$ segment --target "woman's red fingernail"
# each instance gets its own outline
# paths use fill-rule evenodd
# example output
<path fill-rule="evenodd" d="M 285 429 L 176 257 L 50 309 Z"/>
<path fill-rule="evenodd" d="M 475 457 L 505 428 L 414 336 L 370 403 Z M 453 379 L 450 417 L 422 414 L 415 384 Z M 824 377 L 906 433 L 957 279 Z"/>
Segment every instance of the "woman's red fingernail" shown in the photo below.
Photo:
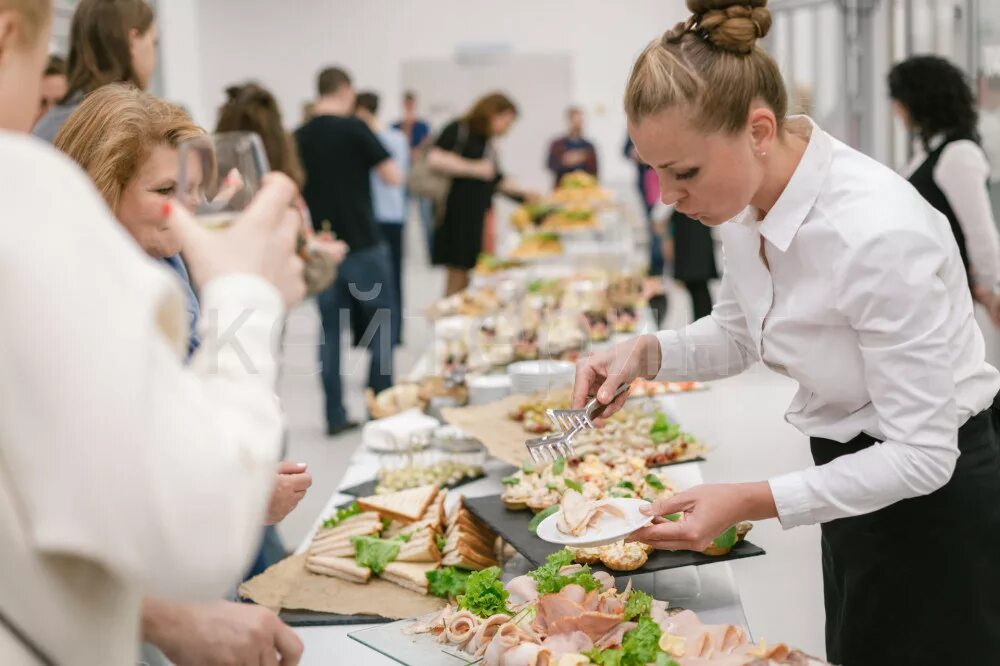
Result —
<path fill-rule="evenodd" d="M 163 203 L 162 208 L 162 212 L 164 217 L 169 217 L 172 211 L 172 202 L 168 200 Z"/>

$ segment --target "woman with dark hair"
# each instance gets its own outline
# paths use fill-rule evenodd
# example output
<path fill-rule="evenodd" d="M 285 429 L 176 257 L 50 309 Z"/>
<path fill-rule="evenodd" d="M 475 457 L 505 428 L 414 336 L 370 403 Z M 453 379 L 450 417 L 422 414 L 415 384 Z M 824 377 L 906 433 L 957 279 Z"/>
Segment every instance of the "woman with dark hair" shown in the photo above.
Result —
<path fill-rule="evenodd" d="M 220 109 L 216 132 L 248 131 L 256 133 L 261 137 L 271 169 L 286 174 L 301 188 L 304 182 L 304 174 L 294 142 L 289 134 L 285 131 L 279 106 L 272 93 L 258 84 L 252 83 L 231 86 L 226 89 L 227 100 Z"/>
<path fill-rule="evenodd" d="M 938 56 L 915 56 L 895 65 L 890 72 L 888 79 L 894 111 L 917 142 L 917 152 L 905 173 L 922 196 L 947 218 L 956 239 L 974 298 L 988 308 L 995 324 L 1000 325 L 1000 237 L 993 216 L 988 190 L 989 165 L 977 129 L 978 116 L 972 91 L 963 73 L 955 65 Z"/>
<path fill-rule="evenodd" d="M 65 59 L 57 55 L 50 55 L 42 79 L 42 90 L 38 118 L 40 119 L 66 96 L 68 85 Z"/>
<path fill-rule="evenodd" d="M 261 138 L 271 170 L 283 173 L 293 180 L 300 188 L 304 185 L 305 177 L 295 143 L 285 130 L 279 106 L 273 94 L 261 85 L 252 82 L 226 88 L 227 100 L 220 109 L 216 132 L 252 132 L 258 134 Z M 303 224 L 300 242 L 306 264 L 305 271 L 308 293 L 313 296 L 326 289 L 335 280 L 337 267 L 347 253 L 347 244 L 335 239 L 329 232 L 315 234 L 311 224 Z M 301 207 L 304 212 L 309 211 L 303 202 Z"/>
<path fill-rule="evenodd" d="M 502 93 L 492 93 L 479 99 L 465 116 L 445 126 L 428 154 L 428 163 L 431 168 L 452 177 L 451 187 L 443 210 L 436 211 L 437 228 L 434 235 L 432 258 L 434 264 L 448 267 L 446 295 L 457 293 L 468 285 L 469 271 L 473 268 L 482 249 L 485 215 L 491 207 L 493 194 L 498 191 L 517 199 L 524 198 L 526 193 L 504 177 L 499 165 L 492 140 L 506 133 L 517 118 L 518 111 L 515 103 Z"/>
<path fill-rule="evenodd" d="M 52 109 L 38 122 L 33 131 L 34 135 L 51 143 L 61 127 L 87 94 L 109 83 L 130 83 L 140 89 L 147 89 L 156 66 L 157 32 L 152 7 L 144 0 L 81 0 L 74 13 L 70 33 L 70 50 L 67 63 L 68 91 L 60 104 Z"/>

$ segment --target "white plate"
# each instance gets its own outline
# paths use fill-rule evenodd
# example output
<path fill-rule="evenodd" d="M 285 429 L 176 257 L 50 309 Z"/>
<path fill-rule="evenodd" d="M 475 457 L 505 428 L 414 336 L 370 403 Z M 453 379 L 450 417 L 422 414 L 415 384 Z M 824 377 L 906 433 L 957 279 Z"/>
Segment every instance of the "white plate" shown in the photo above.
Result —
<path fill-rule="evenodd" d="M 512 377 L 523 376 L 533 378 L 542 378 L 570 374 L 575 374 L 575 364 L 563 361 L 545 360 L 540 360 L 536 361 L 524 361 L 514 363 L 508 366 L 508 374 Z"/>
<path fill-rule="evenodd" d="M 641 514 L 638 509 L 649 504 L 646 500 L 631 498 L 615 498 L 606 501 L 622 510 L 626 517 L 622 518 L 603 513 L 596 523 L 581 536 L 569 536 L 558 530 L 557 523 L 561 511 L 554 513 L 540 523 L 537 529 L 537 536 L 546 542 L 581 548 L 588 548 L 611 544 L 623 539 L 633 532 L 651 523 L 654 517 Z"/>

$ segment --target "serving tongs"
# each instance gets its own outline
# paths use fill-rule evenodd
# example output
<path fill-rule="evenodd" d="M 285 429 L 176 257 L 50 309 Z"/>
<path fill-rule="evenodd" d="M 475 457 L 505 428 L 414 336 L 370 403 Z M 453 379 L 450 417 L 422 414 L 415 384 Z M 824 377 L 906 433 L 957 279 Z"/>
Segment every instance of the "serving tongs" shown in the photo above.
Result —
<path fill-rule="evenodd" d="M 593 419 L 598 410 L 604 408 L 594 396 L 582 409 L 548 409 L 546 414 L 559 431 L 545 436 L 528 440 L 525 444 L 531 458 L 535 463 L 553 462 L 561 458 L 569 459 L 576 455 L 571 442 L 581 430 L 595 428 Z M 611 402 L 630 389 L 630 383 L 625 383 L 619 387 L 612 398 Z"/>

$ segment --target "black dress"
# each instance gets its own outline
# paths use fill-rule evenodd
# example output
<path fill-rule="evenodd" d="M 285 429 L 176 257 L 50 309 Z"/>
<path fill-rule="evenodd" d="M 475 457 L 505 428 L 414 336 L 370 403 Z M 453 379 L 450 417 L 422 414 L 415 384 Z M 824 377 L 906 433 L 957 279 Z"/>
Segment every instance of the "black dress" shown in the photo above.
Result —
<path fill-rule="evenodd" d="M 453 178 L 440 227 L 435 230 L 432 253 L 432 264 L 467 269 L 473 269 L 482 250 L 485 216 L 492 204 L 493 195 L 502 177 L 497 167 L 497 177 L 490 182 L 469 178 Z M 443 129 L 436 143 L 437 147 L 450 152 L 454 152 L 467 159 L 478 160 L 486 157 L 489 147 L 489 140 L 486 136 L 472 132 L 465 128 L 459 132 L 459 121 L 454 121 Z"/>
<path fill-rule="evenodd" d="M 674 278 L 684 283 L 691 296 L 694 321 L 711 314 L 713 304 L 708 286 L 709 281 L 718 278 L 713 239 L 709 228 L 697 221 L 678 212 L 674 212 L 671 218 L 674 244 Z"/>

